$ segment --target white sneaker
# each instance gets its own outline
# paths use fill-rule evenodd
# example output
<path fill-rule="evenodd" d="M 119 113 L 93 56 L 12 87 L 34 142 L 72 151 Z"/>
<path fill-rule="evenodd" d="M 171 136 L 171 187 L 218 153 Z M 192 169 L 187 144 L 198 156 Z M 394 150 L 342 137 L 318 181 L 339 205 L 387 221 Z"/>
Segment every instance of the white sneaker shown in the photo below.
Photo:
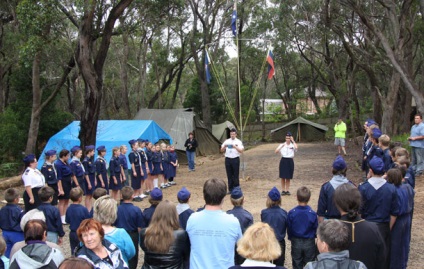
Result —
<path fill-rule="evenodd" d="M 61 216 L 61 221 L 63 225 L 66 225 L 67 224 L 65 220 L 65 216 Z"/>
<path fill-rule="evenodd" d="M 148 196 L 144 194 L 140 194 L 142 195 L 137 196 L 143 199 L 147 197 Z"/>
<path fill-rule="evenodd" d="M 176 185 L 176 182 L 174 181 L 168 183 L 171 185 Z"/>

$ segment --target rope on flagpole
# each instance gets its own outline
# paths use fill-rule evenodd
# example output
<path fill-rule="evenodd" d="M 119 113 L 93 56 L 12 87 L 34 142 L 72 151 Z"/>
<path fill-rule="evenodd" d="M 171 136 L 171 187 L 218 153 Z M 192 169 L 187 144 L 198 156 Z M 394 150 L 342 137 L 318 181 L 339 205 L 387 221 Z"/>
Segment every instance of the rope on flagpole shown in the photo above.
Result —
<path fill-rule="evenodd" d="M 255 99 L 258 92 L 259 86 L 263 72 L 265 68 L 267 60 L 267 57 L 269 53 L 270 50 L 269 47 L 267 53 L 260 70 L 259 78 L 256 83 L 256 86 L 254 90 L 252 98 L 250 103 L 248 112 L 247 113 L 245 124 L 243 127 L 243 129 L 245 129 L 248 121 L 248 119 L 252 110 Z"/>
<path fill-rule="evenodd" d="M 235 122 L 236 125 L 239 130 L 240 128 L 240 126 L 235 115 L 233 107 L 232 107 L 223 85 L 223 84 L 219 76 L 214 64 L 212 64 L 213 61 L 208 52 L 208 46 L 205 46 L 205 50 L 209 59 L 209 63 L 213 73 L 217 80 L 218 86 L 225 101 L 229 110 L 230 114 Z"/>

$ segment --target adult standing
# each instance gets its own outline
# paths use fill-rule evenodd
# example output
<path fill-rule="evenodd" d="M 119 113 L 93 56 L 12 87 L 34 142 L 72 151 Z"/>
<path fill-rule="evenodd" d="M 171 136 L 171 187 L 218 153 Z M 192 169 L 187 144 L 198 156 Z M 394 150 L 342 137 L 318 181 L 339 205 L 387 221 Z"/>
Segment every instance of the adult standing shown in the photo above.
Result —
<path fill-rule="evenodd" d="M 38 190 L 45 185 L 45 179 L 43 175 L 37 168 L 38 162 L 34 154 L 28 154 L 23 160 L 25 166 L 25 170 L 22 176 L 22 178 L 25 187 L 25 191 L 23 196 L 25 207 L 25 211 L 27 212 L 38 207 L 41 203 L 41 202 L 38 196 Z"/>
<path fill-rule="evenodd" d="M 203 194 L 206 204 L 204 210 L 192 214 L 188 220 L 186 230 L 189 236 L 191 245 L 190 262 L 190 269 L 227 268 L 234 265 L 234 256 L 236 243 L 242 236 L 240 224 L 236 217 L 223 211 L 222 209 L 227 187 L 223 179 L 214 179 L 206 180 L 203 187 Z"/>
<path fill-rule="evenodd" d="M 225 165 L 228 182 L 228 187 L 229 191 L 228 194 L 230 194 L 234 187 L 239 186 L 239 176 L 240 158 L 240 154 L 244 152 L 244 147 L 242 141 L 237 138 L 237 132 L 234 128 L 230 130 L 230 138 L 224 141 L 221 147 L 221 152 L 225 152 Z"/>
<path fill-rule="evenodd" d="M 345 142 L 347 128 L 346 125 L 342 120 L 340 117 L 334 127 L 335 137 L 335 145 L 338 146 L 338 152 L 340 155 L 342 150 L 343 152 L 343 153 L 346 157 Z"/>
<path fill-rule="evenodd" d="M 189 137 L 186 141 L 184 145 L 185 148 L 186 146 L 186 153 L 188 162 L 188 166 L 189 172 L 195 171 L 195 163 L 196 149 L 198 146 L 197 140 L 194 137 L 194 133 L 192 132 L 189 133 Z"/>
<path fill-rule="evenodd" d="M 414 118 L 414 124 L 411 128 L 411 134 L 408 138 L 410 143 L 412 156 L 411 165 L 412 169 L 414 170 L 415 176 L 420 176 L 423 174 L 424 166 L 424 125 L 422 121 L 422 114 L 416 114 Z"/>
<path fill-rule="evenodd" d="M 282 190 L 281 195 L 290 195 L 289 189 L 290 185 L 290 182 L 293 177 L 294 171 L 294 163 L 293 159 L 294 157 L 294 153 L 297 151 L 298 147 L 293 138 L 291 132 L 287 132 L 285 139 L 285 143 L 281 144 L 276 148 L 275 153 L 280 153 L 282 157 L 280 161 L 279 168 L 279 176 L 281 179 Z"/>

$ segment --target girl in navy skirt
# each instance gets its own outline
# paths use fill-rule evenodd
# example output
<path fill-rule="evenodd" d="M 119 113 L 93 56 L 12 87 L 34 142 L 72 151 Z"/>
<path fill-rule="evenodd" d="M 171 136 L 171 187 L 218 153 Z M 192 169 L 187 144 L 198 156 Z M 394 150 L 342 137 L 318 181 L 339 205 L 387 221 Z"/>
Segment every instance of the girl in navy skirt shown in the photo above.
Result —
<path fill-rule="evenodd" d="M 280 153 L 282 157 L 280 161 L 279 168 L 279 176 L 281 179 L 282 191 L 281 195 L 290 195 L 289 189 L 290 185 L 290 181 L 293 177 L 294 169 L 294 164 L 293 160 L 294 154 L 297 150 L 297 145 L 294 140 L 291 133 L 287 132 L 285 140 L 285 143 L 281 144 L 276 148 L 275 152 L 276 154 Z"/>
<path fill-rule="evenodd" d="M 85 155 L 86 155 L 82 163 L 84 167 L 85 171 L 86 185 L 87 183 L 86 189 L 85 206 L 89 212 L 90 210 L 91 212 L 92 204 L 92 195 L 95 189 L 97 184 L 95 174 L 96 173 L 96 169 L 94 161 L 94 145 L 90 145 L 85 147 Z"/>
<path fill-rule="evenodd" d="M 167 188 L 168 187 L 172 185 L 168 184 L 168 178 L 169 162 L 168 148 L 166 144 L 165 143 L 161 143 L 162 161 L 163 174 L 164 182 L 163 188 Z M 162 186 L 161 187 L 162 189 Z"/>
<path fill-rule="evenodd" d="M 110 178 L 110 182 L 109 187 L 112 191 L 112 198 L 119 202 L 120 199 L 120 191 L 122 187 L 122 178 L 124 173 L 119 159 L 119 153 L 120 155 L 119 147 L 114 147 L 112 151 L 113 156 L 112 157 L 109 164 Z"/>
<path fill-rule="evenodd" d="M 176 173 L 178 165 L 178 157 L 176 152 L 175 151 L 175 147 L 171 145 L 169 150 L 168 153 L 169 161 L 168 176 L 169 184 L 172 185 L 176 185 L 176 183 L 174 180 L 176 176 Z"/>
<path fill-rule="evenodd" d="M 55 161 L 55 166 L 57 171 L 58 187 L 58 192 L 59 190 L 58 197 L 59 202 L 58 204 L 58 208 L 60 212 L 62 223 L 65 223 L 65 218 L 66 210 L 68 206 L 69 202 L 69 193 L 70 195 L 72 177 L 74 176 L 71 168 L 68 162 L 70 155 L 68 150 L 62 149 L 59 154 L 59 159 Z"/>
<path fill-rule="evenodd" d="M 106 154 L 106 150 L 105 146 L 102 145 L 98 147 L 97 146 L 98 156 L 95 162 L 96 170 L 97 186 L 106 189 L 107 193 L 108 195 L 109 193 L 109 181 L 107 175 L 107 170 L 106 161 L 104 157 Z"/>
<path fill-rule="evenodd" d="M 80 147 L 79 146 L 75 146 L 71 149 L 72 157 L 70 165 L 74 175 L 72 182 L 72 188 L 76 187 L 80 187 L 83 191 L 85 196 L 86 191 L 85 170 L 80 160 L 82 156 L 82 151 Z"/>
<path fill-rule="evenodd" d="M 158 144 L 156 145 L 155 146 L 155 150 L 152 157 L 153 170 L 151 173 L 154 178 L 155 187 L 157 187 L 159 180 L 160 186 L 162 189 L 164 185 L 163 180 L 163 176 L 162 157 L 162 153 L 160 149 L 160 145 Z"/>

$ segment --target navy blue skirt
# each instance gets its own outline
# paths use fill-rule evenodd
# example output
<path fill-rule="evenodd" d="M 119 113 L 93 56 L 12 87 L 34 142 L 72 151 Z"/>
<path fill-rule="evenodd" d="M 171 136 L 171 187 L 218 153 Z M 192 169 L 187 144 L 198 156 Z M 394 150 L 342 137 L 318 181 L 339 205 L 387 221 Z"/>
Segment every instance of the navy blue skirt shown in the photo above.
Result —
<path fill-rule="evenodd" d="M 291 179 L 293 178 L 294 168 L 294 163 L 293 158 L 286 158 L 282 157 L 280 161 L 279 168 L 279 177 L 282 179 Z"/>

